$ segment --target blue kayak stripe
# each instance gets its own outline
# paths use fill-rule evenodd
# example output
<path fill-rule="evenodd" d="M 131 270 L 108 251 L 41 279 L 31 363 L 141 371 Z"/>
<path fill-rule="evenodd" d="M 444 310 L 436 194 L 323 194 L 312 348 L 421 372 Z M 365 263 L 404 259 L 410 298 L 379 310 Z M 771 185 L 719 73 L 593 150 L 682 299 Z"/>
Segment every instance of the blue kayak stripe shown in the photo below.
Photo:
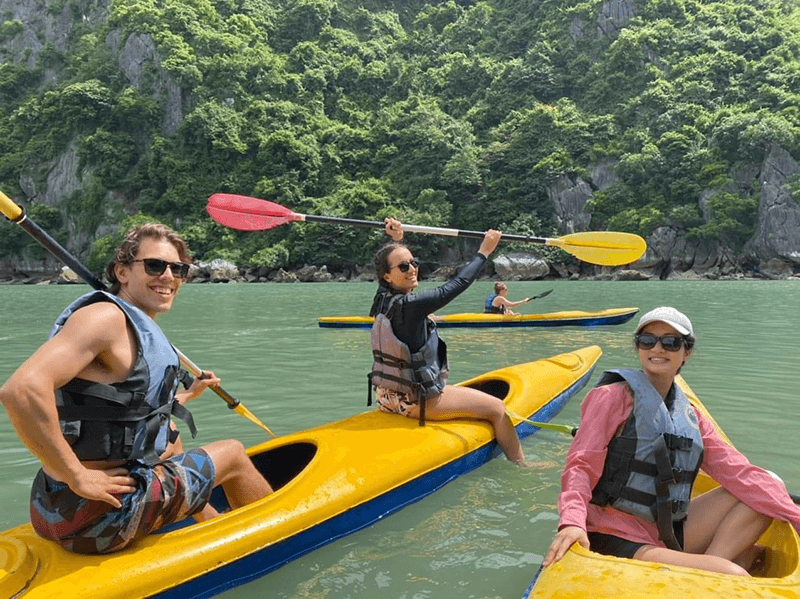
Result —
<path fill-rule="evenodd" d="M 311 551 L 371 525 L 406 506 L 416 502 L 460 476 L 473 470 L 502 454 L 500 447 L 493 440 L 463 456 L 378 497 L 297 534 L 216 569 L 183 584 L 153 596 L 172 599 L 207 598 L 252 581 Z M 570 398 L 588 383 L 595 366 L 559 395 L 532 415 L 531 418 L 545 423 L 558 414 Z M 526 422 L 522 422 L 516 426 L 519 437 L 524 438 L 541 429 Z"/>
<path fill-rule="evenodd" d="M 612 316 L 581 317 L 546 320 L 502 320 L 480 321 L 437 321 L 437 328 L 519 328 L 538 327 L 545 328 L 565 326 L 574 326 L 589 327 L 624 324 L 630 320 L 639 310 Z M 373 324 L 368 322 L 324 321 L 318 321 L 319 328 L 337 328 L 371 330 Z"/>

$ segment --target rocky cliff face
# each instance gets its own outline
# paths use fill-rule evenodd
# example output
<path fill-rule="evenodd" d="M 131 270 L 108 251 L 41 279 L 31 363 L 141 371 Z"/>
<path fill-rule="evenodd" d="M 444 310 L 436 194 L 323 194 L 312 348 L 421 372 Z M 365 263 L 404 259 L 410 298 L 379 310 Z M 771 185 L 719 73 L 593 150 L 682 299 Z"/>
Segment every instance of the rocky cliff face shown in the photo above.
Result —
<path fill-rule="evenodd" d="M 790 184 L 800 173 L 800 165 L 785 149 L 773 145 L 768 150 L 762 163 L 734 170 L 729 174 L 743 192 L 750 191 L 758 195 L 759 202 L 758 221 L 755 234 L 745 247 L 743 255 L 736 255 L 729 249 L 714 241 L 687 239 L 684 231 L 671 227 L 659 227 L 648 237 L 648 251 L 632 268 L 642 270 L 651 276 L 668 277 L 673 271 L 682 272 L 691 270 L 700 273 L 711 271 L 724 275 L 744 269 L 745 255 L 756 257 L 760 271 L 784 275 L 793 270 L 792 265 L 798 265 L 800 271 L 800 205 L 793 199 Z M 560 227 L 564 233 L 586 229 L 592 216 L 585 211 L 586 204 L 596 190 L 605 190 L 616 181 L 611 162 L 590 165 L 591 179 L 587 181 L 562 177 L 552 183 L 550 195 Z M 698 198 L 698 204 L 707 221 L 709 215 L 704 208 L 705 200 L 717 190 L 705 190 Z"/>
<path fill-rule="evenodd" d="M 760 164 L 752 164 L 729 173 L 743 191 L 757 195 L 759 200 L 758 221 L 754 237 L 745 245 L 745 252 L 759 261 L 763 270 L 800 270 L 800 206 L 793 198 L 790 185 L 800 174 L 800 165 L 783 147 L 770 146 Z M 61 53 L 69 50 L 70 36 L 78 23 L 99 26 L 107 21 L 110 0 L 59 3 L 42 0 L 0 0 L 0 12 L 7 22 L 15 23 L 17 32 L 0 40 L 0 60 L 35 68 L 42 53 L 48 45 Z M 161 67 L 161 61 L 153 40 L 147 35 L 124 36 L 120 30 L 108 32 L 104 42 L 117 58 L 119 66 L 132 86 L 145 89 L 164 106 L 162 132 L 169 137 L 179 128 L 190 105 L 190 96 Z M 648 252 L 634 267 L 652 276 L 667 277 L 672 272 L 694 271 L 728 273 L 743 268 L 744 256 L 734 254 L 714 241 L 695 241 L 687 239 L 684 231 L 670 227 L 660 227 L 648 238 Z M 560 177 L 552 183 L 549 194 L 561 233 L 585 230 L 591 225 L 591 215 L 585 208 L 595 191 L 607 189 L 617 181 L 612 161 L 586 165 L 590 175 L 587 180 Z M 30 165 L 20 176 L 20 186 L 27 197 L 57 207 L 74 192 L 83 188 L 91 172 L 80 170 L 76 144 L 73 140 L 54 160 Z M 572 36 L 579 39 L 589 28 L 608 36 L 614 36 L 637 14 L 634 0 L 610 0 L 603 4 L 593 24 L 575 19 L 571 27 Z M 65 210 L 63 216 L 72 233 L 66 247 L 81 255 L 92 243 L 88 233 L 77 231 Z M 53 268 L 53 263 L 0 264 L 10 270 L 17 266 L 29 272 Z M 58 82 L 59 72 L 47 68 L 42 75 L 41 86 L 45 88 Z M 706 200 L 715 190 L 706 190 L 696 199 L 707 219 Z M 109 194 L 108 203 L 132 201 Z"/>

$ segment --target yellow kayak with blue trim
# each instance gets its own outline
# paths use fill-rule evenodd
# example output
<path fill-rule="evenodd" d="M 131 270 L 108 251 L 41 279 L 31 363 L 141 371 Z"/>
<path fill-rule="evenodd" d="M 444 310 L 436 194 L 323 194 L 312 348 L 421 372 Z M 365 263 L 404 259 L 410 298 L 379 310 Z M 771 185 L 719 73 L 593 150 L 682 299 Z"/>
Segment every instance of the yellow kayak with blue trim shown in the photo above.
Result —
<path fill-rule="evenodd" d="M 0 534 L 0 596 L 29 599 L 54 598 L 210 597 L 261 576 L 314 549 L 367 526 L 434 492 L 450 481 L 501 454 L 489 422 L 471 420 L 429 421 L 422 428 L 416 420 L 372 410 L 343 420 L 280 437 L 248 449 L 251 459 L 276 490 L 273 494 L 241 508 L 228 512 L 224 494 L 215 492 L 211 503 L 224 514 L 199 524 L 190 519 L 153 534 L 121 552 L 98 556 L 73 554 L 37 536 L 28 523 Z M 461 383 L 500 397 L 514 414 L 540 422 L 548 422 L 587 383 L 602 352 L 596 345 L 571 352 L 496 370 Z M 511 418 L 521 438 L 536 432 L 538 428 L 516 416 Z"/>
<path fill-rule="evenodd" d="M 690 568 L 603 555 L 585 549 L 576 543 L 561 560 L 540 571 L 524 594 L 522 599 L 582 599 L 588 597 L 599 599 L 656 599 L 721 597 L 727 599 L 779 599 L 800 598 L 800 538 L 793 526 L 787 522 L 775 520 L 758 541 L 767 549 L 764 562 L 748 577 L 727 575 Z M 717 482 L 701 471 L 692 493 L 698 494 L 718 486 Z M 711 416 L 680 375 L 677 380 L 691 402 L 713 421 Z M 732 444 L 714 421 L 717 429 L 724 440 Z"/>
<path fill-rule="evenodd" d="M 504 328 L 572 326 L 590 327 L 622 324 L 627 322 L 639 311 L 635 306 L 626 308 L 611 308 L 599 311 L 565 311 L 537 314 L 518 314 L 514 315 L 475 313 L 464 313 L 444 315 L 435 318 L 438 328 L 458 327 L 465 328 Z M 320 328 L 347 328 L 368 329 L 372 328 L 373 318 L 368 316 L 324 316 L 317 319 Z"/>

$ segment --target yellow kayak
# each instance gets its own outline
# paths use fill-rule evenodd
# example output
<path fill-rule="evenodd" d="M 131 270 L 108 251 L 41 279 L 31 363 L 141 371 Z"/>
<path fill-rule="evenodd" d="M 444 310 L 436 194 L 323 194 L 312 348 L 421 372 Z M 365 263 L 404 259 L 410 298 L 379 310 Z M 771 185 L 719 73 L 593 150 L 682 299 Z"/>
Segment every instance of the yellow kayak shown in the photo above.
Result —
<path fill-rule="evenodd" d="M 628 308 L 614 308 L 598 311 L 563 311 L 550 313 L 509 315 L 476 313 L 464 313 L 445 315 L 436 318 L 437 326 L 441 328 L 454 327 L 493 328 L 575 326 L 589 327 L 622 324 L 630 320 L 639 310 L 635 307 Z M 320 328 L 350 328 L 371 329 L 374 318 L 367 316 L 324 316 L 317 319 Z"/>
<path fill-rule="evenodd" d="M 580 598 L 671 599 L 675 597 L 719 597 L 727 599 L 771 598 L 778 599 L 800 598 L 800 537 L 789 523 L 775 520 L 758 542 L 768 548 L 763 566 L 750 577 L 726 575 L 690 568 L 601 555 L 587 550 L 576 543 L 560 561 L 541 571 L 523 595 L 523 599 L 576 599 Z M 695 484 L 694 494 L 702 493 L 719 485 L 702 471 Z M 678 377 L 679 383 L 693 404 L 711 418 L 706 409 L 682 378 Z M 731 442 L 717 426 L 718 431 L 726 441 Z"/>
<path fill-rule="evenodd" d="M 247 453 L 277 491 L 266 498 L 199 524 L 190 519 L 145 538 L 130 548 L 110 555 L 88 556 L 68 553 L 54 543 L 38 538 L 28 523 L 0 535 L 0 597 L 59 598 L 209 597 L 259 577 L 316 548 L 369 525 L 431 493 L 457 477 L 476 468 L 501 453 L 488 422 L 464 420 L 428 422 L 421 428 L 418 421 L 373 410 L 336 422 L 277 438 L 249 449 Z M 539 422 L 548 422 L 589 379 L 602 350 L 595 345 L 572 352 L 493 371 L 462 383 L 503 398 L 510 411 Z M 522 437 L 540 429 L 516 418 L 517 433 Z M 223 512 L 227 507 L 223 494 L 212 496 L 212 504 Z"/>

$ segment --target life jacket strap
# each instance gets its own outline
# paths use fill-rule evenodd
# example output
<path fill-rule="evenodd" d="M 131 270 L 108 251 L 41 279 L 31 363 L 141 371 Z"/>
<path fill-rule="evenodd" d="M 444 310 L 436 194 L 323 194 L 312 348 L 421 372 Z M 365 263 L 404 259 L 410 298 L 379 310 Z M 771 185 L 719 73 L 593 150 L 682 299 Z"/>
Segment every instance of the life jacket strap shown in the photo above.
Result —
<path fill-rule="evenodd" d="M 654 455 L 659 474 L 656 479 L 656 491 L 657 495 L 656 506 L 656 523 L 660 538 L 668 548 L 682 552 L 683 548 L 675 536 L 672 515 L 675 510 L 674 501 L 670 496 L 669 484 L 676 483 L 669 455 L 666 438 L 662 435 L 654 442 Z"/>
<path fill-rule="evenodd" d="M 390 367 L 401 369 L 414 369 L 422 367 L 426 364 L 423 360 L 413 361 L 407 361 L 384 353 L 379 350 L 373 350 L 373 356 L 375 361 Z"/>

